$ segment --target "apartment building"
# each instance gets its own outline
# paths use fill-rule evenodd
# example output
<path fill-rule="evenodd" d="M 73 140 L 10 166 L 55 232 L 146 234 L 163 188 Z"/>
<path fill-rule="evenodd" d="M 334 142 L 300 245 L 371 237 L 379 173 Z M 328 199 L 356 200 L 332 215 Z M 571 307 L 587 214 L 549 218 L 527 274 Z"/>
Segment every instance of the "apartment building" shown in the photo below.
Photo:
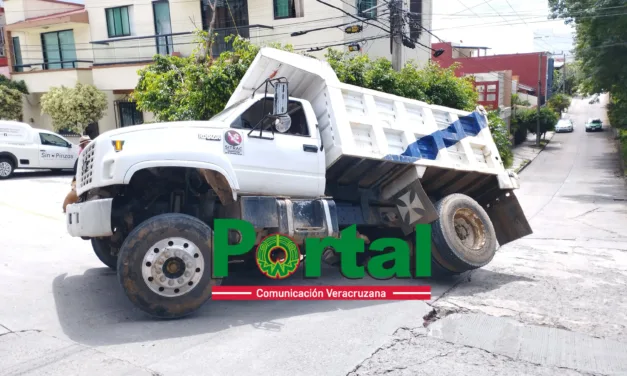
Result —
<path fill-rule="evenodd" d="M 374 57 L 391 58 L 389 38 L 383 29 L 389 28 L 389 4 L 380 0 L 231 0 L 84 0 L 84 5 L 60 0 L 4 0 L 4 6 L 7 10 L 4 36 L 12 79 L 25 81 L 31 93 L 24 101 L 24 120 L 37 127 L 51 129 L 51 121 L 47 115 L 41 115 L 39 102 L 42 94 L 57 86 L 74 86 L 76 82 L 93 85 L 107 94 L 109 105 L 106 114 L 98 125 L 100 133 L 115 128 L 139 124 L 152 120 L 151 114 L 139 112 L 128 97 L 138 82 L 137 70 L 149 64 L 155 54 L 189 56 L 196 47 L 193 31 L 201 28 L 207 30 L 212 17 L 211 4 L 215 4 L 215 30 L 220 36 L 211 53 L 215 55 L 232 47 L 223 40 L 226 35 L 238 34 L 259 45 L 278 42 L 291 45 L 296 49 L 323 59 L 327 46 L 346 50 L 351 42 L 358 41 L 358 52 Z M 431 0 L 405 0 L 404 9 L 411 11 L 412 22 L 406 33 L 426 47 L 431 45 L 430 35 L 421 28 L 430 29 Z M 402 62 L 413 60 L 422 64 L 430 58 L 431 50 L 418 45 L 416 49 L 402 48 Z M 368 23 L 360 23 L 362 31 L 352 34 L 345 33 L 345 28 L 356 20 L 345 13 L 367 17 Z"/>

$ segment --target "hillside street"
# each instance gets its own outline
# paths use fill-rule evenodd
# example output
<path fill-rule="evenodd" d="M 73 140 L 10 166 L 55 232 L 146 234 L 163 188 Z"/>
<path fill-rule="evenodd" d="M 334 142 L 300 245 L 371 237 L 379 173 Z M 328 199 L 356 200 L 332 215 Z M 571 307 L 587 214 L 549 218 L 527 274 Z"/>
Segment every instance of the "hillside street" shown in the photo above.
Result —
<path fill-rule="evenodd" d="M 602 375 L 627 374 L 627 301 L 623 297 L 627 282 L 627 188 L 620 174 L 617 153 L 609 132 L 585 133 L 583 125 L 588 117 L 605 117 L 606 96 L 592 106 L 586 99 L 574 99 L 568 115 L 575 121 L 575 132 L 554 135 L 549 144 L 521 174 L 521 189 L 516 192 L 535 233 L 501 248 L 490 265 L 445 281 L 404 281 L 395 283 L 432 285 L 432 301 L 370 302 L 344 301 L 314 302 L 227 302 L 210 302 L 192 317 L 171 321 L 155 321 L 133 307 L 124 294 L 115 275 L 98 261 L 88 242 L 67 235 L 61 204 L 70 186 L 71 175 L 59 176 L 44 172 L 19 173 L 11 180 L 0 182 L 0 233 L 2 237 L 0 333 L 0 375 L 84 374 L 113 375 L 308 375 Z M 255 276 L 230 276 L 227 284 L 386 284 L 390 281 L 347 281 L 331 268 L 317 281 L 294 279 L 278 282 Z"/>

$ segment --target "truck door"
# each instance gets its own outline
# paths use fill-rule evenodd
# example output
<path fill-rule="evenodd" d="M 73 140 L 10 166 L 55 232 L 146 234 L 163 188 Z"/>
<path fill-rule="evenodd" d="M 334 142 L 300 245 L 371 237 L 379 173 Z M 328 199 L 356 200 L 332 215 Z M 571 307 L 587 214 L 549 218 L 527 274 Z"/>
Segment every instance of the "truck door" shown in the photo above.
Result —
<path fill-rule="evenodd" d="M 51 133 L 39 132 L 39 167 L 48 169 L 72 169 L 76 158 L 76 151 L 71 143 Z"/>
<path fill-rule="evenodd" d="M 236 173 L 242 193 L 279 196 L 317 197 L 323 194 L 325 173 L 324 164 L 324 154 L 320 149 L 321 142 L 315 129 L 307 120 L 307 114 L 301 101 L 290 100 L 288 110 L 293 125 L 284 135 L 275 131 L 273 136 L 271 128 L 274 119 L 266 118 L 262 124 L 264 131 L 260 132 L 259 127 L 251 133 L 251 129 L 267 114 L 272 113 L 273 98 L 265 98 L 254 103 L 231 123 L 231 129 L 227 130 L 223 141 L 224 152 L 230 155 L 231 162 Z"/>

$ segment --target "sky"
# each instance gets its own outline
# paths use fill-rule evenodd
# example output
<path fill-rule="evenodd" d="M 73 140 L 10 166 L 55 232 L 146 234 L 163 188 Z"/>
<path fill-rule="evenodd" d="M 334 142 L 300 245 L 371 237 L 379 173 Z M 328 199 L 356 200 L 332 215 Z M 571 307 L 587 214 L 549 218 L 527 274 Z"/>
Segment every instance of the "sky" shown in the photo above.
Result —
<path fill-rule="evenodd" d="M 563 20 L 548 20 L 548 0 L 433 0 L 433 20 L 432 33 L 443 40 L 464 45 L 489 47 L 488 55 L 497 54 L 536 52 L 542 51 L 557 54 L 569 54 L 573 47 L 573 28 L 564 24 Z M 434 36 L 432 43 L 439 42 Z"/>

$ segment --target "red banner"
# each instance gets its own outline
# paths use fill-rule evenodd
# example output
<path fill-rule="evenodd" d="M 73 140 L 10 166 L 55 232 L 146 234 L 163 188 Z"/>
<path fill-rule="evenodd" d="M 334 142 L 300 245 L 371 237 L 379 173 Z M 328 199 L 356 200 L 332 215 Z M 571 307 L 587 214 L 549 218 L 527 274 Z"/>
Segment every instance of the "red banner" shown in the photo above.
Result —
<path fill-rule="evenodd" d="M 212 300 L 431 300 L 431 286 L 425 286 L 279 286 L 213 286 L 212 291 Z"/>

